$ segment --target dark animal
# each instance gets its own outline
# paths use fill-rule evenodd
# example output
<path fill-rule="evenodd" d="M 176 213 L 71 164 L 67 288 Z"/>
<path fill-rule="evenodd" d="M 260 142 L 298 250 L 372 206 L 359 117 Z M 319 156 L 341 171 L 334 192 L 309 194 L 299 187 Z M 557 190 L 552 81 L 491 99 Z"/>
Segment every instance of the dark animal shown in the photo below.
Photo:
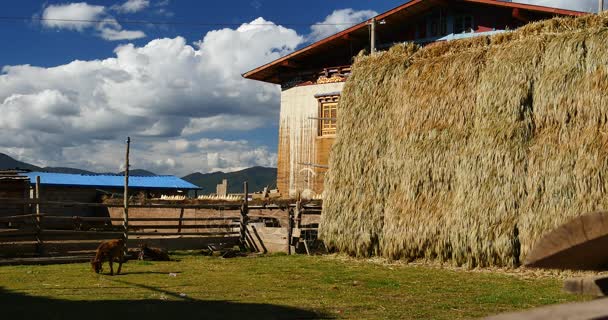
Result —
<path fill-rule="evenodd" d="M 124 261 L 124 240 L 120 239 L 118 240 L 104 241 L 98 246 L 95 257 L 91 260 L 91 264 L 93 269 L 96 273 L 102 273 L 102 266 L 103 262 L 108 261 L 110 268 L 110 275 L 114 275 L 113 268 L 113 262 L 118 262 L 119 264 L 117 274 L 120 274 L 121 268 Z"/>
<path fill-rule="evenodd" d="M 140 246 L 140 250 L 138 259 L 140 260 L 161 261 L 171 261 L 171 260 L 166 250 L 158 248 L 152 248 L 147 246 L 147 244 L 143 244 L 141 245 Z"/>

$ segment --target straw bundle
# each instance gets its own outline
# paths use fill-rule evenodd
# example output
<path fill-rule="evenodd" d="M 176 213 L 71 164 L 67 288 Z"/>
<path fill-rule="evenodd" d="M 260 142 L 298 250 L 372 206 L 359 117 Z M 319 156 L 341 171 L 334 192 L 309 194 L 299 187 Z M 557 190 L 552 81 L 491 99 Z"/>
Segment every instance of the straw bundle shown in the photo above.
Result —
<path fill-rule="evenodd" d="M 330 246 L 357 256 L 380 255 L 395 259 L 433 258 L 468 266 L 513 266 L 519 263 L 541 235 L 575 216 L 592 210 L 608 208 L 608 180 L 604 177 L 608 169 L 608 97 L 608 27 L 608 16 L 587 16 L 578 18 L 560 18 L 532 24 L 510 33 L 433 45 L 421 49 L 413 45 L 400 45 L 378 55 L 357 57 L 352 74 L 344 89 L 340 106 L 340 129 L 330 157 L 330 169 L 326 177 L 321 236 Z"/>

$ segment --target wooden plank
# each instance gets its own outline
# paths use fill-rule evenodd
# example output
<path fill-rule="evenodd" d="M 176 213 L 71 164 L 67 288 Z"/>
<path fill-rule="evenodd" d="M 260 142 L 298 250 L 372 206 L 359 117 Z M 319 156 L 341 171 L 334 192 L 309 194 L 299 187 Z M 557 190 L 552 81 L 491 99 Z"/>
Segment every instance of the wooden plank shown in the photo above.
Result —
<path fill-rule="evenodd" d="M 99 217 L 61 216 L 44 216 L 45 219 L 56 220 L 68 220 L 79 219 L 84 222 L 103 222 L 122 221 L 124 220 L 121 218 Z M 129 221 L 132 222 L 178 222 L 180 218 L 149 217 L 147 218 L 130 218 Z M 194 221 L 238 221 L 239 218 L 235 216 L 234 218 L 226 217 L 195 218 L 182 218 L 181 220 L 185 222 Z"/>
<path fill-rule="evenodd" d="M 106 222 L 119 221 L 123 221 L 123 219 L 121 218 L 99 217 L 93 217 L 71 216 L 51 216 L 43 215 L 45 221 L 46 220 L 76 220 L 84 222 Z"/>
<path fill-rule="evenodd" d="M 36 214 L 29 214 L 25 215 L 20 215 L 8 216 L 4 216 L 0 217 L 0 222 L 18 221 L 19 220 L 24 219 L 28 219 L 28 221 L 32 221 L 36 218 Z"/>
<path fill-rule="evenodd" d="M 121 208 L 125 205 L 123 204 L 89 203 L 60 201 L 50 201 L 31 199 L 0 198 L 0 202 L 7 204 L 38 204 L 48 206 L 86 207 Z M 161 204 L 151 203 L 149 204 L 129 204 L 129 208 L 157 208 L 180 209 L 182 208 L 187 209 L 203 209 L 226 210 L 224 211 L 233 210 L 240 210 L 242 204 L 238 203 L 228 203 L 206 204 Z"/>
<path fill-rule="evenodd" d="M 13 237 L 26 236 L 34 236 L 37 234 L 36 230 L 27 230 L 13 229 L 15 230 L 4 231 L 0 232 L 0 237 L 3 238 Z"/>
<path fill-rule="evenodd" d="M 179 223 L 179 227 L 178 232 L 181 232 L 181 227 L 183 223 L 183 219 L 182 221 L 184 215 L 184 211 L 183 207 L 180 211 Z"/>
<path fill-rule="evenodd" d="M 0 266 L 17 265 L 40 265 L 59 264 L 63 264 L 80 263 L 89 262 L 93 255 L 89 255 L 85 256 L 78 256 L 56 257 L 48 257 L 26 258 L 18 258 L 4 259 L 0 259 Z"/>
<path fill-rule="evenodd" d="M 180 219 L 185 222 L 192 221 L 239 221 L 239 217 L 235 216 L 236 217 L 221 217 L 199 218 L 186 218 Z M 156 221 L 161 222 L 173 222 L 181 220 L 178 218 L 131 218 L 130 221 L 139 222 L 143 222 L 147 221 L 154 222 Z"/>
<path fill-rule="evenodd" d="M 129 225 L 129 229 L 177 229 L 179 234 L 180 227 L 182 229 L 212 229 L 233 228 L 237 228 L 241 225 L 237 223 L 235 224 L 221 224 L 199 225 Z"/>
<path fill-rule="evenodd" d="M 237 231 L 238 232 L 190 232 L 192 233 L 185 232 L 179 233 L 175 232 L 171 233 L 151 232 L 134 232 L 130 233 L 130 235 L 135 236 L 220 236 L 231 235 L 233 236 L 241 234 Z"/>

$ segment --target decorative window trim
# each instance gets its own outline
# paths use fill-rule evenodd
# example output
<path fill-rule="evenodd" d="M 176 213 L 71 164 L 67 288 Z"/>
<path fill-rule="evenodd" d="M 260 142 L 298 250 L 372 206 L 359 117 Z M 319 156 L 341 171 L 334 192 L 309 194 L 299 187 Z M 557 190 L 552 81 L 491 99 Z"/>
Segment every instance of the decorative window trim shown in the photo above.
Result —
<path fill-rule="evenodd" d="M 340 94 L 333 94 L 329 95 L 317 96 L 318 102 L 318 136 L 320 137 L 335 136 L 337 128 L 337 120 L 330 120 L 326 118 L 337 118 L 338 112 L 338 105 L 340 98 Z"/>

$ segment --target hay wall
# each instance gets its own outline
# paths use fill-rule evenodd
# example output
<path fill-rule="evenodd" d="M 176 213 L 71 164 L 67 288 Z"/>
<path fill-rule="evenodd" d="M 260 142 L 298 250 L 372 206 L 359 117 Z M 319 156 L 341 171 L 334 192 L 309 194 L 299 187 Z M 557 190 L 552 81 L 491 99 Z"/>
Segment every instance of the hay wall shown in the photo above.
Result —
<path fill-rule="evenodd" d="M 431 258 L 471 266 L 515 266 L 522 260 L 541 235 L 575 216 L 597 209 L 608 209 L 608 129 L 606 125 L 608 118 L 608 16 L 587 16 L 579 18 L 560 18 L 532 24 L 511 33 L 434 45 L 420 49 L 412 45 L 400 45 L 383 54 L 357 57 L 352 76 L 344 88 L 340 108 L 339 133 L 331 154 L 320 235 L 331 246 L 357 256 L 380 255 L 395 259 Z"/>

